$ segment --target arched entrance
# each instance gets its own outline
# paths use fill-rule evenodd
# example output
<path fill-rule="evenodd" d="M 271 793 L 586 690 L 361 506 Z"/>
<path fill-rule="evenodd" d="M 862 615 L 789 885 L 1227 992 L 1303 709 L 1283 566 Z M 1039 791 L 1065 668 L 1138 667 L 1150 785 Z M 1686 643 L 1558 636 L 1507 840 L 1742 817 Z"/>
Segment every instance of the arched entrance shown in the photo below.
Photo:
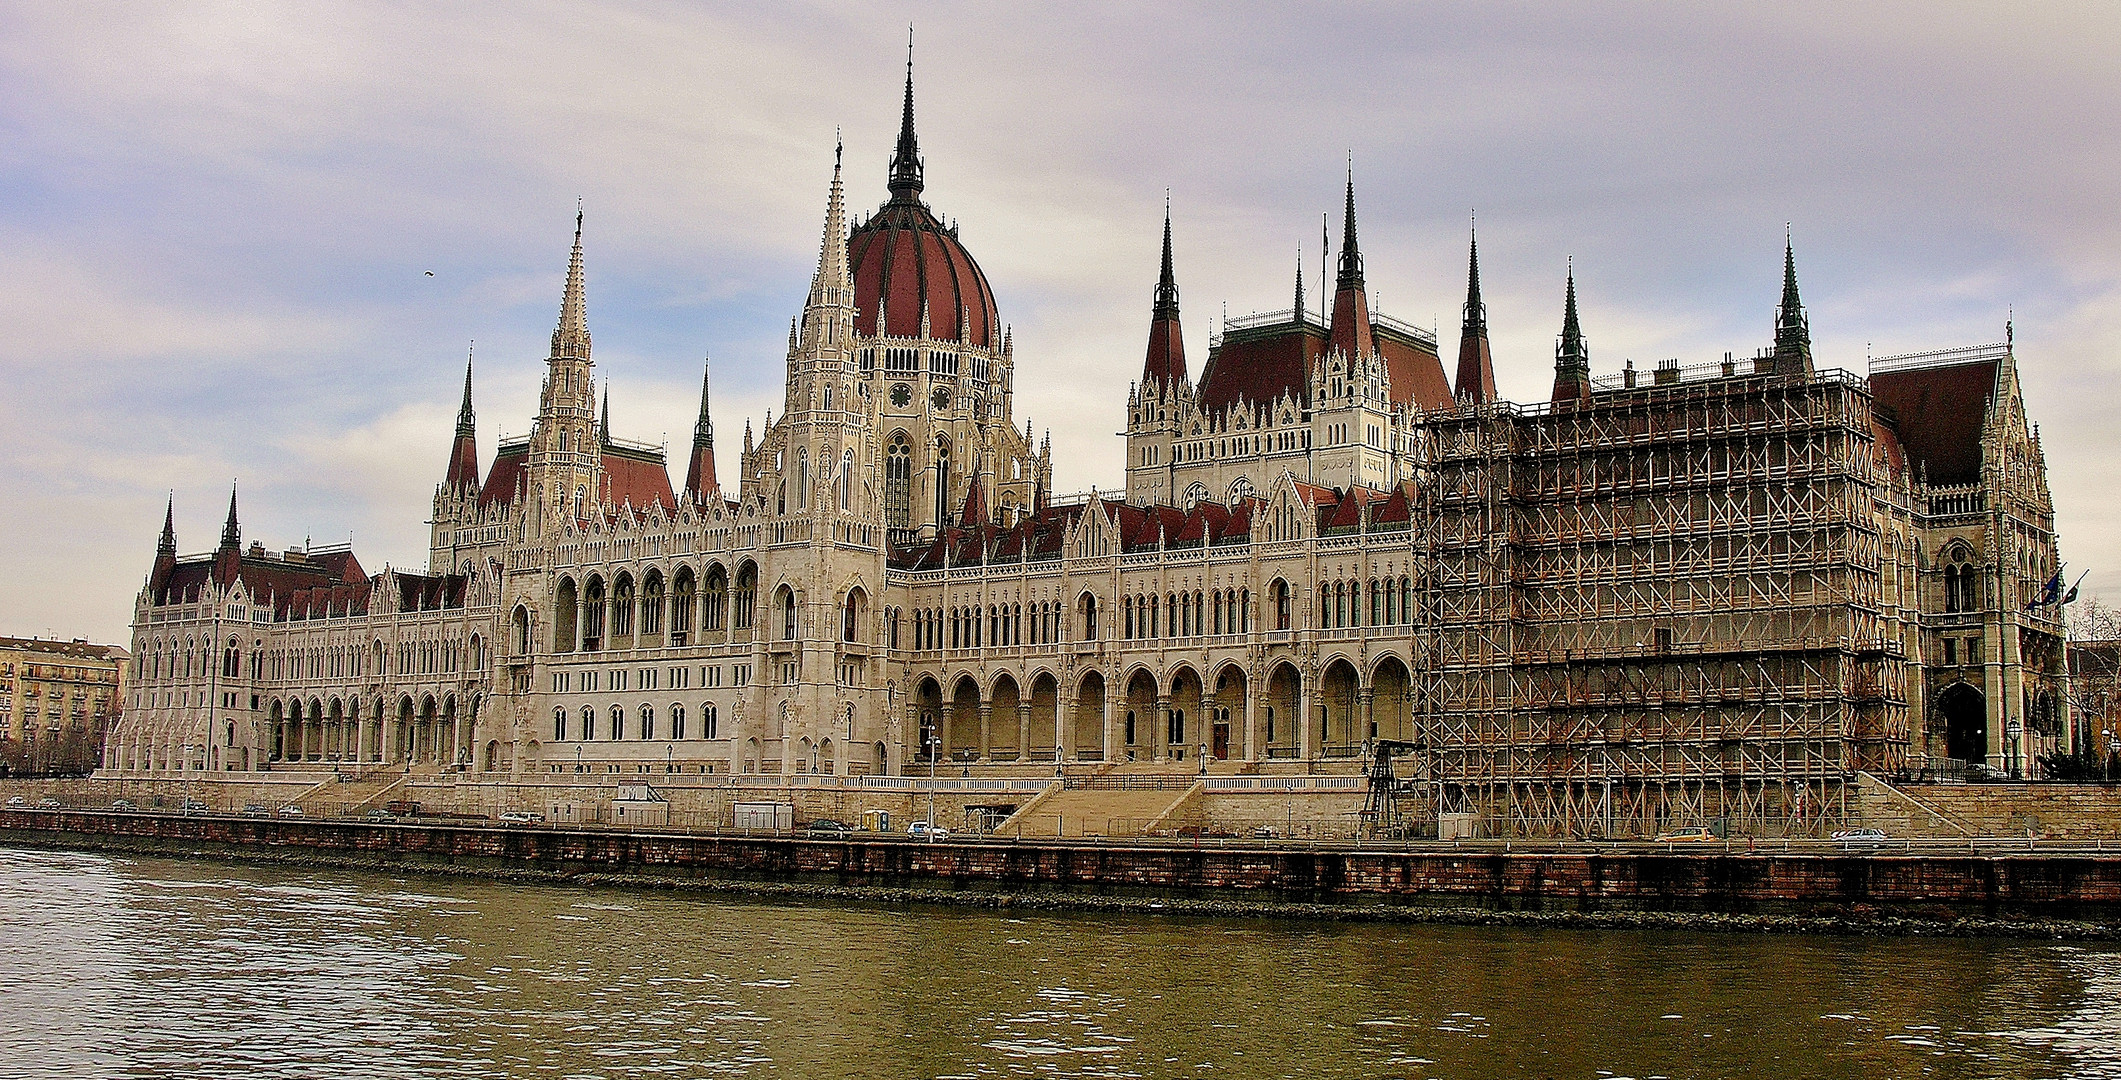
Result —
<path fill-rule="evenodd" d="M 1985 764 L 1988 755 L 1987 710 L 1984 696 L 1979 690 L 1965 683 L 1956 683 L 1942 692 L 1937 701 L 1937 714 L 1944 721 L 1946 756 L 1973 764 Z"/>

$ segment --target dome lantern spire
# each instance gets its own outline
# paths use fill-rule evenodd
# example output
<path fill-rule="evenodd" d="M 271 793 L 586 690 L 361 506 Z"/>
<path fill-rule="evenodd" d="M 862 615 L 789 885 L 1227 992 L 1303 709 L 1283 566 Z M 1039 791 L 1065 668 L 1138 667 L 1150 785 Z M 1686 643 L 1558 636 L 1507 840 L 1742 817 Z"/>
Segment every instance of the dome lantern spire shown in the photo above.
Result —
<path fill-rule="evenodd" d="M 924 186 L 924 166 L 920 157 L 914 122 L 913 73 L 913 49 L 912 30 L 909 26 L 908 55 L 901 129 L 896 147 L 892 156 L 888 186 L 894 201 L 918 201 Z"/>

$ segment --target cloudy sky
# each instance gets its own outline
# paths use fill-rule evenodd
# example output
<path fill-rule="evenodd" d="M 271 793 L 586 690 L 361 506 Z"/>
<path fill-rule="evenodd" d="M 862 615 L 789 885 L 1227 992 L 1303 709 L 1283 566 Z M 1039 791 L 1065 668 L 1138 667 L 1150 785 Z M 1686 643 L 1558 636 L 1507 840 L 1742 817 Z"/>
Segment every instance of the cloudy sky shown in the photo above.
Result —
<path fill-rule="evenodd" d="M 1018 346 L 1019 414 L 1053 433 L 1062 490 L 1119 484 L 1124 390 L 1140 366 L 1166 189 L 1174 207 L 1178 274 L 1196 371 L 1216 316 L 1286 307 L 1299 248 L 1315 276 L 1320 213 L 1334 208 L 1352 154 L 1369 280 L 1381 311 L 1455 335 L 1469 214 L 1478 209 L 1486 295 L 1503 395 L 1528 402 L 1546 394 L 1567 258 L 1574 256 L 1595 370 L 1712 360 L 1770 342 L 1785 222 L 1790 223 L 1821 365 L 1861 370 L 1867 356 L 1998 341 L 2012 311 L 2029 407 L 2044 433 L 2066 558 L 2118 600 L 2121 355 L 2121 10 L 2111 5 L 1845 5 L 1215 5 L 1025 10 L 1021 5 L 497 4 L 0 3 L 0 349 L 1 499 L 0 631 L 122 640 L 172 490 L 182 551 L 212 547 L 233 478 L 241 481 L 244 534 L 274 547 L 353 540 L 368 567 L 424 564 L 428 503 L 445 461 L 466 350 L 476 340 L 481 461 L 501 434 L 526 432 L 557 307 L 577 198 L 585 205 L 591 327 L 618 434 L 687 446 L 703 356 L 713 358 L 722 475 L 731 476 L 744 424 L 778 402 L 785 334 L 815 259 L 836 129 L 844 132 L 852 205 L 879 203 L 898 110 L 907 24 L 917 26 L 917 110 L 931 206 L 956 221 L 993 283 Z"/>

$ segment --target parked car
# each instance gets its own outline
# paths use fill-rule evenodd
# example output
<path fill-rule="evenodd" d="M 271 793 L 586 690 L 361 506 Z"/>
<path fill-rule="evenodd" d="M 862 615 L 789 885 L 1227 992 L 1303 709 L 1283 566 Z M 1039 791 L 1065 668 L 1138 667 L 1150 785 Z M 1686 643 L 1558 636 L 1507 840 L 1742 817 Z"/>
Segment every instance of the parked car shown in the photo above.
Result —
<path fill-rule="evenodd" d="M 26 796 L 18 795 L 8 797 L 7 806 L 12 807 L 25 807 L 29 805 L 29 801 Z"/>
<path fill-rule="evenodd" d="M 1831 834 L 1831 839 L 1847 846 L 1876 845 L 1888 839 L 1887 835 L 1883 830 L 1875 828 L 1859 828 L 1847 830 L 1837 831 Z"/>
<path fill-rule="evenodd" d="M 209 808 L 207 804 L 202 801 L 187 797 L 182 800 L 180 807 L 182 813 L 190 814 L 208 812 Z"/>
<path fill-rule="evenodd" d="M 810 838 L 827 839 L 844 839 L 850 837 L 853 831 L 852 827 L 846 823 L 835 819 L 817 819 L 806 825 L 806 833 Z"/>
<path fill-rule="evenodd" d="M 305 816 L 302 810 L 299 806 L 290 804 L 281 807 L 277 812 L 278 816 L 284 818 L 299 818 Z"/>
<path fill-rule="evenodd" d="M 256 803 L 245 804 L 241 813 L 246 816 L 257 817 L 268 816 L 270 812 L 266 806 Z"/>
<path fill-rule="evenodd" d="M 39 799 L 37 803 L 39 808 L 52 809 L 57 809 L 62 808 L 62 804 L 57 798 L 50 796 L 46 796 Z"/>
<path fill-rule="evenodd" d="M 911 822 L 907 830 L 907 836 L 914 841 L 925 842 L 935 842 L 947 839 L 950 834 L 948 829 L 924 820 Z"/>
<path fill-rule="evenodd" d="M 393 816 L 387 811 L 381 808 L 372 808 L 366 812 L 366 817 L 372 819 L 389 819 Z"/>
<path fill-rule="evenodd" d="M 544 816 L 538 812 L 519 810 L 513 810 L 502 813 L 499 817 L 499 821 L 504 824 L 529 825 L 543 824 Z"/>
<path fill-rule="evenodd" d="M 113 811 L 122 811 L 126 812 L 135 811 L 138 809 L 137 805 L 128 800 L 122 799 L 117 799 L 110 804 Z"/>
<path fill-rule="evenodd" d="M 1654 842 L 1663 843 L 1713 842 L 1719 839 L 1709 829 L 1702 827 L 1688 827 L 1669 830 L 1656 836 Z"/>
<path fill-rule="evenodd" d="M 1281 839 L 1283 835 L 1281 830 L 1276 827 L 1268 825 L 1261 825 L 1254 828 L 1249 835 L 1254 839 Z"/>

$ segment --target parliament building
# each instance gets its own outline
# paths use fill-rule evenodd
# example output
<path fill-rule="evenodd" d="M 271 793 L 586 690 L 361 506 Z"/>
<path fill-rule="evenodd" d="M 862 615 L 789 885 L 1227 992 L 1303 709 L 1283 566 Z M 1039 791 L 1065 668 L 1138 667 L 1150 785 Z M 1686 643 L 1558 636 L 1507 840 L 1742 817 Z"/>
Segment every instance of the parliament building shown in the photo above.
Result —
<path fill-rule="evenodd" d="M 1125 490 L 1056 495 L 1051 445 L 1015 419 L 1016 348 L 981 267 L 926 200 L 909 71 L 901 130 L 879 207 L 850 216 L 834 165 L 815 276 L 787 339 L 785 404 L 743 439 L 737 477 L 718 476 L 706 381 L 681 485 L 664 448 L 617 437 L 595 384 L 580 217 L 531 434 L 504 442 L 481 472 L 468 366 L 454 443 L 435 491 L 428 570 L 368 572 L 349 548 L 245 546 L 234 496 L 214 551 L 180 556 L 171 512 L 137 604 L 123 718 L 104 751 L 108 776 L 385 768 L 510 779 L 722 773 L 785 778 L 900 776 L 1359 775 L 1388 743 L 1433 829 L 1445 813 L 1493 835 L 1575 835 L 1720 820 L 1757 831 L 1814 832 L 1832 825 L 1853 778 L 1983 766 L 2025 774 L 2042 753 L 2068 748 L 2056 535 L 2040 437 L 2025 411 L 2010 342 L 1870 361 L 1862 373 L 1817 366 L 1788 246 L 1771 342 L 1750 355 L 1595 374 L 1570 275 L 1562 290 L 1551 398 L 1527 404 L 1498 399 L 1475 246 L 1452 371 L 1434 334 L 1370 310 L 1351 177 L 1333 278 L 1310 305 L 1299 273 L 1290 309 L 1224 321 L 1195 377 L 1185 350 L 1168 213 L 1140 380 L 1125 393 Z"/>

